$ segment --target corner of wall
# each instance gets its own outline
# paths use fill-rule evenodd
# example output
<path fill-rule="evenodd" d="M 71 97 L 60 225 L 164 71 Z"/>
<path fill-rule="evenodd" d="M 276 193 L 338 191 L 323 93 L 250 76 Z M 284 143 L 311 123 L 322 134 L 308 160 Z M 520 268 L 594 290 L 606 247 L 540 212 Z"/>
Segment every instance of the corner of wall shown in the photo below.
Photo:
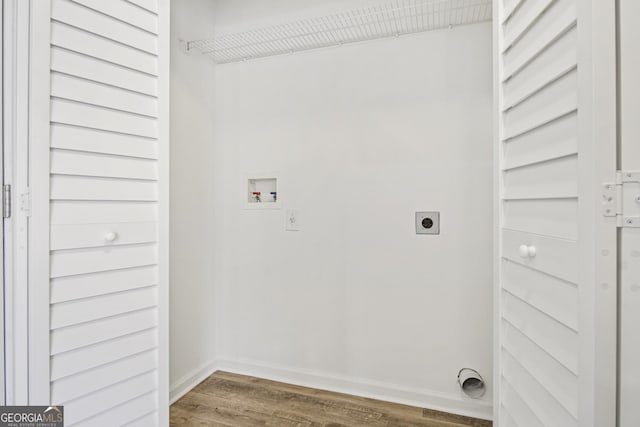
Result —
<path fill-rule="evenodd" d="M 177 380 L 173 382 L 170 388 L 170 404 L 173 404 L 215 372 L 218 370 L 218 362 L 214 361 L 206 363 L 191 371 Z"/>

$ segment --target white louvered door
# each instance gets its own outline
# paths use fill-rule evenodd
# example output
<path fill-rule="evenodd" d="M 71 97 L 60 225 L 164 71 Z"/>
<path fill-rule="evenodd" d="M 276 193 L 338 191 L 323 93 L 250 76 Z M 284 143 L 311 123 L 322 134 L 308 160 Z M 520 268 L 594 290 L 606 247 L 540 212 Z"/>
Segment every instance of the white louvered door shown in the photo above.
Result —
<path fill-rule="evenodd" d="M 495 5 L 497 143 L 499 202 L 497 225 L 498 254 L 496 301 L 496 372 L 495 416 L 497 426 L 544 427 L 615 427 L 616 264 L 615 224 L 602 216 L 601 183 L 615 176 L 615 3 L 586 0 L 496 0 Z"/>
<path fill-rule="evenodd" d="M 48 271 L 35 270 L 29 284 L 36 292 L 30 301 L 33 309 L 30 366 L 30 398 L 32 403 L 64 405 L 66 426 L 168 425 L 167 267 L 168 157 L 168 0 L 38 0 L 32 2 L 32 77 L 33 167 L 33 224 L 40 237 L 33 244 L 32 265 L 48 264 Z"/>

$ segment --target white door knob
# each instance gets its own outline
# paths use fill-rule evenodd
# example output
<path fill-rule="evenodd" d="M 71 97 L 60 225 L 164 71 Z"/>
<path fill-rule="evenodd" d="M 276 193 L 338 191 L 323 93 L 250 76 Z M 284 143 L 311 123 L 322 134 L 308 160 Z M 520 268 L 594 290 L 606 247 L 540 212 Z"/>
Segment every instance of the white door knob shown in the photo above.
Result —
<path fill-rule="evenodd" d="M 519 247 L 519 255 L 523 258 L 534 258 L 537 254 L 537 250 L 535 246 L 529 246 L 524 244 Z"/>
<path fill-rule="evenodd" d="M 528 256 L 528 246 L 523 244 L 519 248 L 519 255 L 523 258 L 527 258 Z"/>
<path fill-rule="evenodd" d="M 537 253 L 537 250 L 535 246 L 528 246 L 528 254 L 529 258 L 533 258 L 536 257 Z"/>
<path fill-rule="evenodd" d="M 105 241 L 108 242 L 113 242 L 118 237 L 117 233 L 113 232 L 107 232 L 104 237 Z"/>

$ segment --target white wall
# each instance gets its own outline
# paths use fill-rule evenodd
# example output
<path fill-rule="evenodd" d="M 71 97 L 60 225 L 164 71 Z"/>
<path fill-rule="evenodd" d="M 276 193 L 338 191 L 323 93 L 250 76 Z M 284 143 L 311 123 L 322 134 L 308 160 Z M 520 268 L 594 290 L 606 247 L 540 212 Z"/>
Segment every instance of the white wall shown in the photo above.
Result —
<path fill-rule="evenodd" d="M 213 0 L 216 6 L 215 13 L 216 30 L 221 34 L 232 32 L 265 27 L 271 25 L 288 23 L 302 19 L 325 16 L 351 9 L 379 6 L 379 2 L 375 0 L 273 0 L 266 1 L 260 0 Z"/>
<path fill-rule="evenodd" d="M 171 348 L 171 380 L 172 396 L 181 393 L 204 375 L 210 372 L 214 358 L 215 303 L 212 260 L 213 252 L 213 222 L 215 211 L 211 194 L 213 135 L 214 64 L 200 55 L 186 55 L 180 48 L 179 39 L 190 40 L 213 35 L 213 2 L 206 0 L 173 0 L 171 6 L 171 80 L 171 292 L 170 296 Z"/>
<path fill-rule="evenodd" d="M 219 210 L 214 232 L 220 248 L 217 260 L 217 345 L 221 366 L 244 372 L 489 417 L 491 392 L 486 393 L 485 404 L 460 400 L 455 376 L 461 367 L 476 367 L 489 382 L 492 376 L 492 123 L 491 26 L 483 24 L 401 38 L 217 67 L 215 107 L 214 199 Z M 303 228 L 297 232 L 285 232 L 285 210 L 242 210 L 241 179 L 244 172 L 277 171 L 280 175 L 279 196 L 285 208 L 299 209 Z M 414 213 L 420 210 L 442 211 L 441 236 L 415 236 Z"/>

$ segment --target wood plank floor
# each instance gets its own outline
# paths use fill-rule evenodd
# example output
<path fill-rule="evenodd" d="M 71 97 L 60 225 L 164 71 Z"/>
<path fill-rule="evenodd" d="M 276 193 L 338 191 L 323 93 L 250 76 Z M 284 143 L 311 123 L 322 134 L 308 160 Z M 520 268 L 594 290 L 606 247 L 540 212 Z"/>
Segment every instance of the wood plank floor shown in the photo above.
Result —
<path fill-rule="evenodd" d="M 259 426 L 290 427 L 337 427 L 348 426 L 389 427 L 460 427 L 464 426 L 481 427 L 493 426 L 491 422 L 413 407 L 303 387 L 223 372 L 216 372 L 171 406 L 171 426 L 179 427 L 188 426 L 209 426 L 232 427 Z"/>

